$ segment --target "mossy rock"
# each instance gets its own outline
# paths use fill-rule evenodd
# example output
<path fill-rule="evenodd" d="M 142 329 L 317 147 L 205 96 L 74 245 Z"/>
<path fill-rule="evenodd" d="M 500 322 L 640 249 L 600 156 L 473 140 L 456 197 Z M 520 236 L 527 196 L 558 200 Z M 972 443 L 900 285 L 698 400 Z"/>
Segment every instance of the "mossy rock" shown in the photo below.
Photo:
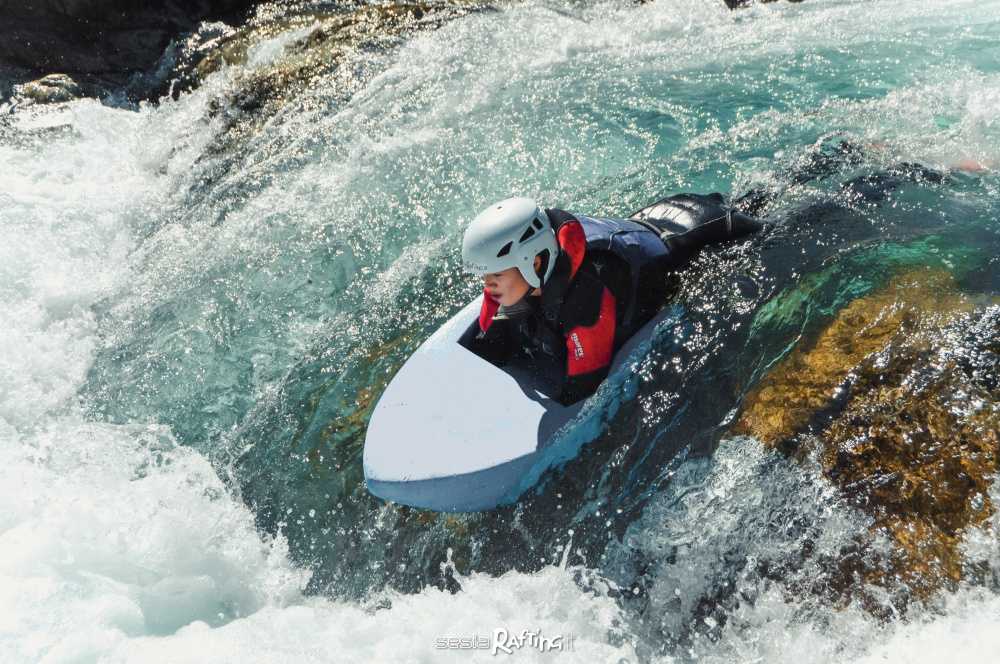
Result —
<path fill-rule="evenodd" d="M 896 589 L 909 589 L 909 596 L 922 598 L 962 580 L 964 562 L 959 545 L 964 532 L 983 523 L 994 511 L 988 492 L 998 468 L 1000 449 L 1000 400 L 998 353 L 1000 342 L 1000 308 L 988 302 L 976 302 L 959 292 L 951 275 L 941 269 L 900 272 L 884 287 L 846 305 L 811 344 L 801 344 L 776 365 L 747 396 L 733 432 L 752 435 L 766 443 L 797 454 L 816 453 L 827 477 L 842 490 L 848 500 L 873 518 L 872 530 L 886 535 L 895 547 L 887 559 L 858 571 L 866 582 Z"/>

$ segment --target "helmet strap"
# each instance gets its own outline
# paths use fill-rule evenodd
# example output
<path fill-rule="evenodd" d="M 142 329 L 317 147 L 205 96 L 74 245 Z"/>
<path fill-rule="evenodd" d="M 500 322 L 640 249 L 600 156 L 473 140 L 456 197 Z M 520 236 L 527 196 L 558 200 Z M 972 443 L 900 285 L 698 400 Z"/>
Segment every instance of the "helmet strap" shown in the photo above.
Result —
<path fill-rule="evenodd" d="M 536 271 L 539 280 L 539 284 L 538 288 L 543 288 L 545 281 L 545 275 L 547 274 L 549 262 L 552 258 L 548 249 L 545 249 L 541 254 L 542 256 L 541 261 L 540 270 Z"/>

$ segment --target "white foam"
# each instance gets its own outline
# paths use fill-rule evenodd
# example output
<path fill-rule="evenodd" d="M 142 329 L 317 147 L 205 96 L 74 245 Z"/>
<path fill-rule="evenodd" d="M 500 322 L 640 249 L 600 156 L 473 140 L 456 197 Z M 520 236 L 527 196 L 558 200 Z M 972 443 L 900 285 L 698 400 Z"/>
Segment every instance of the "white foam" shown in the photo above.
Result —
<path fill-rule="evenodd" d="M 149 182 L 124 152 L 129 148 L 123 138 L 135 130 L 138 115 L 107 109 L 90 100 L 71 104 L 71 109 L 58 111 L 60 117 L 73 117 L 78 136 L 58 136 L 41 140 L 35 152 L 0 145 L 0 158 L 8 167 L 0 171 L 0 224 L 5 233 L 0 249 L 0 418 L 17 426 L 28 426 L 72 397 L 88 369 L 96 333 L 91 307 L 124 271 L 131 236 L 126 222 L 135 211 L 134 198 L 145 199 Z"/>
<path fill-rule="evenodd" d="M 803 664 L 842 661 L 885 662 L 996 661 L 1000 639 L 991 627 L 1000 615 L 1000 599 L 989 589 L 965 586 L 924 606 L 913 602 L 906 615 L 883 623 L 854 600 L 840 607 L 823 598 L 827 576 L 823 566 L 840 557 L 841 547 L 855 545 L 860 537 L 864 547 L 885 549 L 889 543 L 868 534 L 868 518 L 843 505 L 813 462 L 793 461 L 751 439 L 740 438 L 724 441 L 711 463 L 689 462 L 678 468 L 671 487 L 649 504 L 641 520 L 631 524 L 622 546 L 654 562 L 644 579 L 650 602 L 640 629 L 643 642 L 654 643 L 662 639 L 688 639 L 683 651 L 699 662 L 747 661 Z M 969 564 L 985 563 L 996 574 L 1000 553 L 996 532 L 1000 517 L 995 515 L 988 523 L 964 536 Z M 782 569 L 776 578 L 760 573 L 759 565 Z M 870 586 L 866 590 L 877 598 L 883 590 Z M 993 485 L 991 498 L 1000 494 L 1000 486 Z M 707 609 L 717 600 L 724 609 Z M 809 558 L 801 558 L 808 540 Z M 662 661 L 675 661 L 669 654 Z"/>
<path fill-rule="evenodd" d="M 386 594 L 369 606 L 302 596 L 309 573 L 290 564 L 284 539 L 261 537 L 247 508 L 227 493 L 207 461 L 193 449 L 178 447 L 168 429 L 155 423 L 105 424 L 85 420 L 74 402 L 96 350 L 114 330 L 98 329 L 92 307 L 105 302 L 125 324 L 133 311 L 150 307 L 185 274 L 238 262 L 274 247 L 241 242 L 267 212 L 281 212 L 318 229 L 364 219 L 349 203 L 357 179 L 376 189 L 398 172 L 379 172 L 380 160 L 412 149 L 449 154 L 454 141 L 462 149 L 464 117 L 520 98 L 503 90 L 520 89 L 599 107 L 606 102 L 597 88 L 553 89 L 546 77 L 559 66 L 579 64 L 579 81 L 624 80 L 633 104 L 657 103 L 637 76 L 656 67 L 671 77 L 702 65 L 731 70 L 743 55 L 787 58 L 808 44 L 859 50 L 871 39 L 905 40 L 908 33 L 996 15 L 996 2 L 839 2 L 761 5 L 740 14 L 688 0 L 563 12 L 532 3 L 468 17 L 407 41 L 386 71 L 340 111 L 320 103 L 277 131 L 330 137 L 327 156 L 271 185 L 243 212 L 212 228 L 209 211 L 184 209 L 180 222 L 160 216 L 200 179 L 199 162 L 222 121 L 207 114 L 208 103 L 231 84 L 239 68 L 225 68 L 182 99 L 132 114 L 83 100 L 25 118 L 24 131 L 71 124 L 73 133 L 53 135 L 29 147 L 0 146 L 0 610 L 0 662 L 138 661 L 435 661 L 450 654 L 432 648 L 436 638 L 472 636 L 500 627 L 576 637 L 576 651 L 566 661 L 615 661 L 636 656 L 617 604 L 603 593 L 580 590 L 573 571 L 551 566 L 533 574 L 457 576 L 463 590 L 453 595 L 430 588 L 408 596 Z M 735 579 L 757 596 L 731 611 L 716 640 L 699 640 L 690 654 L 709 661 L 838 661 L 871 652 L 870 661 L 939 661 L 960 655 L 976 662 L 999 650 L 994 633 L 1000 603 L 992 593 L 963 591 L 948 600 L 942 617 L 920 616 L 887 632 L 854 606 L 838 611 L 788 598 L 780 587 L 763 587 L 750 577 Z M 746 521 L 767 520 L 774 496 L 758 489 L 762 452 L 723 450 L 714 476 L 687 469 L 699 482 L 683 506 L 656 502 L 631 534 L 658 566 L 650 592 L 654 630 L 648 637 L 678 629 L 694 615 L 693 598 L 709 592 L 729 550 L 745 541 L 754 555 L 771 555 L 788 540 L 755 542 Z M 785 138 L 808 121 L 872 132 L 886 128 L 875 121 L 888 115 L 890 129 L 918 153 L 933 106 L 944 106 L 959 119 L 954 130 L 937 134 L 956 155 L 985 135 L 987 152 L 995 149 L 997 76 L 962 70 L 953 86 L 942 86 L 946 65 L 875 102 L 834 102 L 803 120 L 795 113 L 763 113 L 725 133 L 714 127 L 690 139 L 690 147 Z M 530 117 L 534 123 L 572 132 L 550 133 L 499 122 L 483 168 L 492 182 L 466 182 L 455 204 L 474 211 L 483 187 L 533 186 L 537 168 L 560 165 L 572 181 L 581 165 L 594 167 L 593 178 L 620 175 L 626 162 L 650 155 L 657 142 L 646 137 L 633 154 L 617 135 L 593 140 L 594 123 L 567 124 L 567 115 Z M 813 514 L 831 549 L 858 521 L 845 511 Z M 783 466 L 769 477 L 821 510 L 826 503 L 795 470 Z M 967 539 L 969 557 L 999 567 L 994 524 Z M 405 254 L 388 275 L 393 284 L 414 278 L 414 266 L 432 259 L 432 249 Z M 296 35 L 286 34 L 256 50 L 252 66 L 273 62 Z M 662 110 L 695 127 L 704 111 L 680 101 Z M 689 536 L 676 565 L 657 558 L 684 533 Z M 520 650 L 519 660 L 553 661 L 554 654 Z M 387 294 L 378 289 L 367 295 L 377 305 Z M 499 57 L 515 77 L 494 66 Z"/>
<path fill-rule="evenodd" d="M 991 663 L 1000 661 L 1000 632 L 995 628 L 1000 621 L 1000 599 L 995 594 L 980 590 L 966 590 L 949 597 L 943 609 L 944 615 L 925 615 L 899 627 L 888 639 L 876 641 L 872 651 L 866 656 L 858 660 L 859 664 L 891 663 L 896 664 L 937 664 L 942 662 Z"/>
<path fill-rule="evenodd" d="M 92 660 L 116 662 L 202 662 L 208 652 L 214 661 L 267 662 L 283 661 L 328 662 L 336 653 L 346 661 L 431 661 L 438 638 L 493 634 L 492 629 L 533 630 L 548 636 L 575 637 L 575 655 L 582 661 L 615 661 L 631 653 L 630 645 L 610 646 L 606 638 L 619 621 L 618 608 L 610 598 L 582 592 L 573 579 L 574 570 L 554 566 L 534 574 L 510 573 L 496 579 L 480 573 L 458 578 L 463 590 L 456 594 L 430 589 L 414 595 L 386 594 L 375 600 L 383 609 L 302 596 L 301 592 L 310 574 L 289 564 L 285 539 L 259 537 L 249 511 L 231 498 L 206 460 L 190 448 L 178 447 L 163 427 L 102 425 L 66 418 L 52 422 L 42 431 L 15 440 L 7 433 L 0 449 L 0 655 L 3 662 L 54 662 Z M 522 659 L 539 661 L 552 654 L 525 649 Z M 477 661 L 493 660 L 487 651 L 477 651 Z"/>

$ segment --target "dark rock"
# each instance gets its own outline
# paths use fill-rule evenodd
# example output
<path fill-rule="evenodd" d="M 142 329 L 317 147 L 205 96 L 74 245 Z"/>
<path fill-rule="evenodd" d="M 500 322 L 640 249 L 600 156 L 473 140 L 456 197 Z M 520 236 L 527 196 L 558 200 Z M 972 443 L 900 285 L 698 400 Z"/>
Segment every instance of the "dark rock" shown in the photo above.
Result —
<path fill-rule="evenodd" d="M 0 0 L 0 13 L 3 17 L 0 39 L 0 71 L 13 78 L 12 83 L 22 83 L 54 71 L 66 73 L 79 83 L 84 94 L 96 94 L 103 90 L 121 89 L 134 81 L 138 74 L 154 67 L 173 38 L 190 32 L 203 20 L 241 21 L 255 0 L 167 0 L 162 3 L 146 3 L 135 0 Z M 134 89 L 128 91 L 135 97 L 142 97 L 148 90 Z"/>

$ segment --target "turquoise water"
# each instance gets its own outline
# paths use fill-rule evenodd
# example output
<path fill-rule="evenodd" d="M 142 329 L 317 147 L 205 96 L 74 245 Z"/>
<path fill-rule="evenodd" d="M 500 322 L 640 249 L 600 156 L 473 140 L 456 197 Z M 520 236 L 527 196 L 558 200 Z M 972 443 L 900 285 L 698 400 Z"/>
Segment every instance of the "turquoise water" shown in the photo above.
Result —
<path fill-rule="evenodd" d="M 510 627 L 577 634 L 576 659 L 831 661 L 865 656 L 932 660 L 941 646 L 954 653 L 1000 605 L 990 588 L 964 587 L 923 616 L 882 625 L 859 607 L 836 608 L 792 591 L 817 571 L 793 557 L 807 536 L 832 554 L 866 523 L 809 465 L 797 465 L 751 441 L 724 441 L 724 424 L 746 390 L 804 334 L 817 330 L 850 300 L 882 285 L 893 269 L 928 266 L 951 270 L 963 290 L 985 302 L 998 291 L 998 171 L 955 172 L 943 182 L 903 183 L 881 201 L 853 197 L 839 185 L 905 160 L 943 171 L 963 159 L 1000 162 L 1000 3 L 811 2 L 757 6 L 732 14 L 721 4 L 668 0 L 641 5 L 525 3 L 460 18 L 387 49 L 354 54 L 347 77 L 318 79 L 267 118 L 247 118 L 241 134 L 210 108 L 242 85 L 241 76 L 270 62 L 225 68 L 180 98 L 125 111 L 85 100 L 54 109 L 10 113 L 0 134 L 0 225 L 9 241 L 0 247 L 0 419 L 4 593 L 3 661 L 186 661 L 207 647 L 233 659 L 324 661 L 335 649 L 347 661 L 435 658 L 434 638 Z M 636 391 L 589 449 L 517 506 L 482 515 L 434 518 L 375 500 L 363 488 L 360 461 L 367 416 L 384 385 L 411 352 L 479 290 L 459 269 L 462 226 L 490 201 L 518 194 L 582 213 L 620 215 L 678 191 L 739 193 L 761 185 L 775 191 L 767 233 L 751 242 L 701 255 L 677 285 L 683 320 L 663 330 L 637 372 Z M 789 174 L 845 139 L 868 147 L 862 161 L 795 187 Z M 999 568 L 995 530 L 967 535 L 971 559 Z M 790 569 L 784 581 L 755 577 L 745 560 L 767 560 Z M 915 626 L 938 615 L 926 634 L 951 633 L 940 647 Z M 808 303 L 773 311 L 807 285 Z"/>

